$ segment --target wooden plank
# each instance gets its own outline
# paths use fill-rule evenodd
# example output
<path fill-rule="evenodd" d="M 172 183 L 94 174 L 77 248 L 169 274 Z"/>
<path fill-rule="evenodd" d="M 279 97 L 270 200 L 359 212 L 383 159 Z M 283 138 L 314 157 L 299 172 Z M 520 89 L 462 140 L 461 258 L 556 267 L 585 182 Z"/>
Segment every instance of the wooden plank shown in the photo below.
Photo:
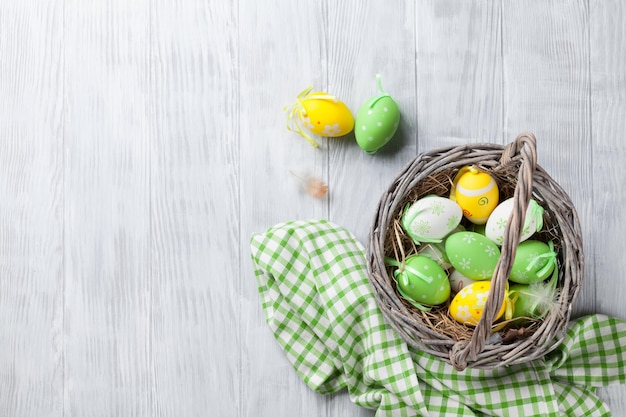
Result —
<path fill-rule="evenodd" d="M 264 319 L 250 257 L 249 240 L 253 233 L 262 232 L 276 223 L 298 219 L 327 217 L 329 202 L 335 192 L 328 176 L 326 155 L 332 139 L 316 138 L 320 148 L 315 149 L 304 139 L 286 129 L 284 106 L 294 103 L 298 93 L 311 84 L 318 90 L 325 91 L 328 86 L 326 80 L 326 20 L 325 1 L 293 2 L 273 0 L 261 2 L 247 2 L 241 5 L 239 16 L 240 144 L 240 215 L 241 273 L 239 303 L 241 322 L 240 369 L 242 416 L 327 416 L 327 399 L 311 390 L 300 380 L 272 335 Z M 301 189 L 298 181 L 289 171 L 302 175 L 310 174 L 328 182 L 330 187 L 329 196 L 321 199 L 312 198 Z"/>
<path fill-rule="evenodd" d="M 400 125 L 393 139 L 376 153 L 372 155 L 366 153 L 357 144 L 352 133 L 344 139 L 333 141 L 328 153 L 329 177 L 332 181 L 334 191 L 330 200 L 330 219 L 349 230 L 365 245 L 367 241 L 370 225 L 375 215 L 375 211 L 381 196 L 402 166 L 415 156 L 417 130 L 415 72 L 415 4 L 408 2 L 399 2 L 394 7 L 381 3 L 365 3 L 357 1 L 328 2 L 328 64 L 329 90 L 338 96 L 349 106 L 356 118 L 360 107 L 373 97 L 379 94 L 376 84 L 376 75 L 380 73 L 383 90 L 397 102 L 401 113 Z"/>
<path fill-rule="evenodd" d="M 505 143 L 510 139 L 503 136 L 502 77 L 502 2 L 470 2 L 434 0 L 423 2 L 416 8 L 417 42 L 417 111 L 418 151 L 423 152 L 445 146 L 454 146 L 469 143 Z"/>
<path fill-rule="evenodd" d="M 392 8 L 388 3 L 351 1 L 327 1 L 327 23 L 326 21 L 328 91 L 338 97 L 349 107 L 356 118 L 360 108 L 371 98 L 380 94 L 377 87 L 376 75 L 380 74 L 382 87 L 399 105 L 401 116 L 397 132 L 390 142 L 373 154 L 368 154 L 359 147 L 355 139 L 355 132 L 331 142 L 327 153 L 329 180 L 332 191 L 329 201 L 329 219 L 350 231 L 366 247 L 370 225 L 374 218 L 376 208 L 383 192 L 389 185 L 401 166 L 415 155 L 416 119 L 415 74 L 415 5 L 411 2 L 395 2 Z M 374 411 L 358 407 L 350 402 L 345 391 L 334 397 L 327 405 L 328 416 L 349 415 L 374 416 Z"/>
<path fill-rule="evenodd" d="M 151 300 L 150 205 L 149 151 L 151 135 L 149 89 L 149 27 L 145 18 L 149 5 L 147 1 L 113 1 L 93 2 L 87 6 L 78 1 L 66 1 L 64 18 L 65 66 L 64 82 L 66 103 L 63 118 L 65 122 L 65 261 L 66 274 L 64 322 L 65 384 L 64 414 L 77 416 L 146 415 L 153 413 L 152 345 L 150 339 Z"/>
<path fill-rule="evenodd" d="M 586 259 L 593 259 L 596 251 L 593 246 L 594 238 L 592 233 L 593 209 L 593 177 L 591 153 L 591 136 L 589 96 L 589 76 L 588 13 L 585 2 L 569 1 L 548 1 L 539 3 L 531 1 L 505 2 L 502 7 L 504 92 L 504 132 L 506 138 L 514 138 L 519 132 L 532 131 L 538 138 L 538 161 L 569 194 L 578 213 L 582 225 Z M 586 263 L 585 281 L 574 309 L 574 315 L 581 315 L 595 310 L 595 288 L 593 263 Z"/>
<path fill-rule="evenodd" d="M 151 203 L 150 222 L 151 239 L 152 309 L 150 332 L 155 414 L 173 416 L 240 415 L 239 397 L 241 376 L 238 331 L 241 324 L 239 278 L 239 200 L 238 179 L 239 172 L 237 42 L 237 4 L 233 2 L 213 2 L 199 1 L 175 2 L 151 1 L 152 67 L 150 76 L 153 95 L 152 110 L 156 120 L 153 144 L 148 152 L 151 163 L 150 178 Z"/>
<path fill-rule="evenodd" d="M 592 202 L 593 207 L 592 242 L 595 257 L 589 259 L 589 263 L 593 264 L 598 283 L 596 290 L 597 311 L 616 316 L 624 316 L 623 301 L 626 297 L 626 284 L 611 285 L 618 282 L 617 275 L 626 269 L 626 259 L 623 254 L 626 231 L 626 214 L 622 208 L 626 203 L 626 196 L 624 192 L 622 165 L 626 157 L 623 138 L 626 127 L 626 47 L 626 31 L 623 23 L 626 18 L 626 9 L 623 2 L 617 1 L 604 2 L 594 1 L 591 5 L 590 37 L 591 41 L 591 94 L 592 142 L 591 154 L 594 192 Z"/>
<path fill-rule="evenodd" d="M 622 274 L 626 269 L 624 238 L 626 234 L 626 212 L 622 209 L 626 203 L 623 180 L 622 166 L 626 156 L 622 137 L 626 129 L 626 52 L 626 7 L 622 1 L 591 1 L 589 6 L 590 20 L 589 28 L 590 36 L 591 113 L 592 143 L 590 151 L 592 158 L 593 187 L 591 235 L 594 257 L 586 260 L 593 265 L 596 282 L 595 294 L 596 311 L 625 319 L 623 308 L 626 290 Z M 615 416 L 626 415 L 626 386 L 621 385 L 599 390 L 599 394 L 609 405 Z"/>
<path fill-rule="evenodd" d="M 0 416 L 61 416 L 63 412 L 64 375 L 63 328 L 63 210 L 63 57 L 64 51 L 62 25 L 63 3 L 56 1 L 41 2 L 3 2 L 0 6 L 0 287 Z"/>

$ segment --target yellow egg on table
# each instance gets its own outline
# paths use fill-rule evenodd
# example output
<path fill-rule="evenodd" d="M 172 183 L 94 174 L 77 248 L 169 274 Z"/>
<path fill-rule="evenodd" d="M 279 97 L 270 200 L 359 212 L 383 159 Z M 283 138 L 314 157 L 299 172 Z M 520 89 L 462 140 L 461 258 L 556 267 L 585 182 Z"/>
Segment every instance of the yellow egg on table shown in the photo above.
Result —
<path fill-rule="evenodd" d="M 493 177 L 487 173 L 480 171 L 474 167 L 466 167 L 460 171 L 455 180 L 455 186 L 451 196 L 457 203 L 462 208 L 464 216 L 472 223 L 481 225 L 486 223 L 489 216 L 498 204 L 499 198 L 499 189 Z"/>
<path fill-rule="evenodd" d="M 310 131 L 318 135 L 326 137 L 336 137 L 345 135 L 354 129 L 354 119 L 352 114 L 346 105 L 335 98 L 315 98 L 318 97 L 326 97 L 325 93 L 316 92 L 311 95 L 312 98 L 302 100 L 302 105 L 304 106 L 305 112 L 303 116 L 305 125 Z"/>
<path fill-rule="evenodd" d="M 491 281 L 476 281 L 462 288 L 454 297 L 449 307 L 450 316 L 460 323 L 469 326 L 476 326 L 482 316 L 483 312 L 491 286 Z M 503 316 L 507 304 L 503 301 L 501 308 L 496 316 L 496 320 Z"/>
<path fill-rule="evenodd" d="M 345 104 L 335 97 L 324 92 L 313 92 L 312 87 L 308 87 L 297 96 L 297 101 L 290 106 L 284 107 L 287 114 L 287 128 L 292 131 L 297 133 L 308 140 L 313 146 L 317 147 L 318 145 L 309 134 L 310 133 L 321 136 L 328 137 L 338 137 L 343 136 L 351 132 L 354 127 L 354 118 L 350 110 Z"/>

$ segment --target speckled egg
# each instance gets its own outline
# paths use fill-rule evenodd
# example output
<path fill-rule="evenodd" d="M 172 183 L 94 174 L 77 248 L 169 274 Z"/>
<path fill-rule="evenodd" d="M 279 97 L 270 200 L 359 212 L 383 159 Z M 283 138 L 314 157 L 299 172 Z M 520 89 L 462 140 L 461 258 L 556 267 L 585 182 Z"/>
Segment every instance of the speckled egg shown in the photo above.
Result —
<path fill-rule="evenodd" d="M 371 98 L 364 104 L 360 108 L 357 114 L 355 125 L 355 137 L 358 144 L 363 150 L 369 154 L 373 154 L 389 142 L 394 135 L 399 125 L 400 119 L 400 113 L 398 105 L 389 94 L 384 93 L 380 84 L 380 75 L 377 76 L 379 91 L 379 95 Z"/>
<path fill-rule="evenodd" d="M 394 273 L 399 293 L 406 299 L 414 304 L 432 306 L 442 304 L 448 300 L 450 293 L 450 287 L 446 272 L 434 261 L 425 256 L 419 255 L 413 255 L 406 258 L 404 266 L 400 266 Z"/>

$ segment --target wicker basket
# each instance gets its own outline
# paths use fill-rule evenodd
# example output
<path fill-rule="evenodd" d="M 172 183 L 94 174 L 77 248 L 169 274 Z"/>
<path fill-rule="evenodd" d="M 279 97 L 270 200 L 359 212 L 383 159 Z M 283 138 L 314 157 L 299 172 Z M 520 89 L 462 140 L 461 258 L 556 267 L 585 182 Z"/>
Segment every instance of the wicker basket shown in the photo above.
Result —
<path fill-rule="evenodd" d="M 443 148 L 420 154 L 401 171 L 383 195 L 369 233 L 367 253 L 368 272 L 378 305 L 389 322 L 410 345 L 452 364 L 458 371 L 468 367 L 486 369 L 526 362 L 545 355 L 562 341 L 571 313 L 572 304 L 580 288 L 584 266 L 581 233 L 578 217 L 569 196 L 536 162 L 536 140 L 532 133 L 523 133 L 507 146 L 492 144 L 475 144 Z M 441 328 L 447 314 L 447 304 L 426 313 L 415 308 L 398 294 L 392 272 L 392 268 L 385 264 L 385 256 L 398 256 L 390 247 L 399 241 L 410 242 L 407 237 L 398 237 L 398 220 L 405 205 L 427 194 L 448 195 L 451 180 L 459 169 L 468 165 L 475 165 L 495 177 L 500 189 L 501 199 L 514 197 L 514 208 L 506 228 L 499 261 L 491 280 L 492 286 L 481 320 L 475 328 L 465 328 L 465 337 Z M 557 265 L 559 269 L 558 288 L 555 305 L 544 318 L 524 328 L 497 329 L 493 323 L 505 296 L 505 288 L 515 255 L 527 207 L 532 196 L 544 209 L 544 230 L 540 239 L 553 241 L 558 254 Z M 403 243 L 403 256 L 408 256 L 413 249 L 410 243 Z"/>

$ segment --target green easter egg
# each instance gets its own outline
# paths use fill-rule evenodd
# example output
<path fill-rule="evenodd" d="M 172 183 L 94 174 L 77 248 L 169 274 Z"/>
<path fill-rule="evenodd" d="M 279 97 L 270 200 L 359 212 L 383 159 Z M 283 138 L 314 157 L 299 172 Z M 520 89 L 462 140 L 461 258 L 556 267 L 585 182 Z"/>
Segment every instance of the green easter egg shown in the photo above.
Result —
<path fill-rule="evenodd" d="M 450 285 L 445 271 L 434 261 L 425 256 L 419 255 L 413 255 L 406 258 L 405 263 L 404 270 L 399 272 L 402 268 L 396 271 L 395 276 L 397 281 L 400 294 L 408 300 L 415 303 L 432 306 L 442 304 L 448 300 L 450 293 Z"/>
<path fill-rule="evenodd" d="M 529 318 L 540 319 L 548 312 L 550 303 L 542 300 L 541 294 L 536 294 L 533 286 L 522 284 L 514 284 L 509 287 L 509 293 L 518 295 L 514 305 L 513 318 Z"/>
<path fill-rule="evenodd" d="M 519 244 L 509 278 L 510 281 L 522 284 L 529 284 L 543 281 L 551 275 L 556 265 L 556 260 L 557 254 L 554 252 L 552 243 L 549 245 L 543 242 L 535 240 L 528 240 Z"/>
<path fill-rule="evenodd" d="M 421 246 L 418 253 L 423 256 L 425 256 L 436 262 L 445 270 L 451 268 L 443 243 L 429 243 Z"/>
<path fill-rule="evenodd" d="M 390 141 L 399 126 L 400 114 L 399 108 L 396 102 L 388 95 L 385 95 L 372 98 L 361 107 L 357 114 L 355 125 L 355 135 L 358 145 L 367 153 L 373 154 Z"/>
<path fill-rule="evenodd" d="M 463 275 L 473 280 L 487 280 L 491 279 L 500 255 L 500 251 L 493 241 L 482 235 L 475 232 L 464 231 L 452 234 L 446 240 L 445 247 L 449 260 L 453 267 Z"/>
<path fill-rule="evenodd" d="M 359 109 L 355 122 L 355 137 L 358 144 L 363 150 L 369 154 L 373 154 L 390 141 L 399 126 L 400 114 L 399 108 L 396 102 L 387 94 L 383 92 L 380 74 L 376 75 L 379 95 L 371 98 Z"/>

